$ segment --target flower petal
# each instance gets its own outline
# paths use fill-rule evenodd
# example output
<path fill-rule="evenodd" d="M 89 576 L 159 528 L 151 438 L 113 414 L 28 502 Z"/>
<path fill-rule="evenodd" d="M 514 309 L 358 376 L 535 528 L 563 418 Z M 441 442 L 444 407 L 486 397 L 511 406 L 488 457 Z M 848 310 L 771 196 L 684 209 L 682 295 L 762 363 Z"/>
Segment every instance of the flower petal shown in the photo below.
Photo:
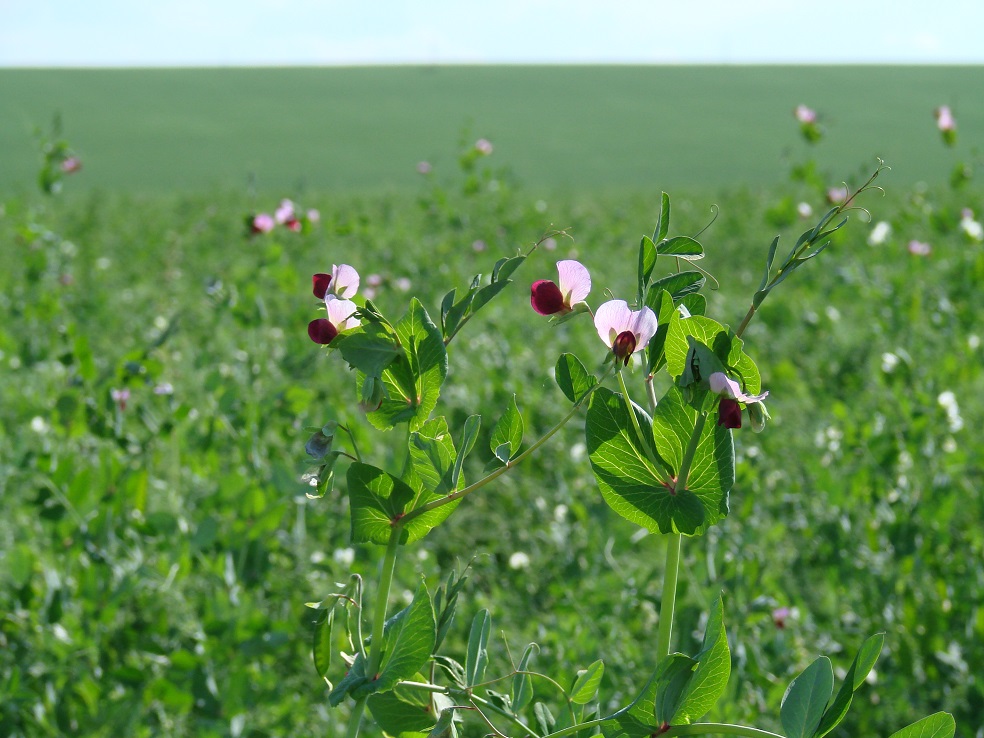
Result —
<path fill-rule="evenodd" d="M 737 381 L 731 379 L 721 372 L 714 372 L 708 378 L 708 383 L 710 391 L 723 397 L 750 404 L 761 402 L 769 395 L 768 391 L 758 395 L 750 395 L 743 392 L 740 385 Z"/>
<path fill-rule="evenodd" d="M 328 315 L 328 320 L 340 331 L 353 328 L 359 325 L 359 320 L 354 315 L 358 308 L 356 304 L 348 300 L 338 298 L 330 293 L 326 298 L 325 302 Z"/>
<path fill-rule="evenodd" d="M 569 308 L 576 303 L 583 302 L 591 291 L 591 278 L 587 269 L 579 262 L 575 260 L 563 260 L 556 262 L 559 276 L 559 288 L 564 297 L 565 305 Z"/>
<path fill-rule="evenodd" d="M 538 280 L 531 285 L 531 305 L 536 312 L 542 315 L 552 315 L 562 312 L 565 307 L 563 294 L 556 284 L 549 280 Z"/>
<path fill-rule="evenodd" d="M 339 332 L 329 319 L 321 318 L 310 322 L 308 326 L 308 334 L 312 341 L 322 345 L 326 345 L 330 343 Z"/>
<path fill-rule="evenodd" d="M 658 325 L 658 320 L 654 311 L 647 307 L 643 307 L 640 311 L 633 312 L 629 328 L 636 336 L 636 344 L 633 353 L 638 352 L 645 349 L 651 338 L 655 335 Z"/>
<path fill-rule="evenodd" d="M 345 264 L 340 265 L 333 265 L 332 273 L 333 289 L 335 293 L 342 298 L 348 299 L 352 297 L 357 293 L 360 282 L 360 278 L 358 273 L 352 266 Z"/>
<path fill-rule="evenodd" d="M 316 297 L 323 300 L 325 298 L 332 280 L 332 276 L 330 274 L 318 273 L 313 275 L 312 279 L 313 287 L 313 292 Z"/>
<path fill-rule="evenodd" d="M 602 341 L 611 348 L 616 337 L 624 331 L 630 329 L 630 324 L 632 317 L 632 312 L 629 308 L 627 302 L 623 300 L 613 300 L 602 304 L 595 313 L 595 327 Z"/>
<path fill-rule="evenodd" d="M 733 429 L 739 429 L 742 425 L 742 417 L 741 408 L 737 400 L 725 397 L 722 397 L 719 404 L 719 411 L 718 426 L 723 426 Z"/>

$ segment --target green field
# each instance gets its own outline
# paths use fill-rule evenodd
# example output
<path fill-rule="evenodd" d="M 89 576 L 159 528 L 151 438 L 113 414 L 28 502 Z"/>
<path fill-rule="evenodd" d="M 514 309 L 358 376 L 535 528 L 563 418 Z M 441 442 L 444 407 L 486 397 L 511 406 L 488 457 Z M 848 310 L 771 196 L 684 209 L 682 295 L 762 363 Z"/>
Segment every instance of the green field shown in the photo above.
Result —
<path fill-rule="evenodd" d="M 47 126 L 56 111 L 63 115 L 66 135 L 84 158 L 87 173 L 82 187 L 111 191 L 167 192 L 177 189 L 245 188 L 251 180 L 264 191 L 401 189 L 414 184 L 416 162 L 427 159 L 444 172 L 452 166 L 448 144 L 464 134 L 494 141 L 497 161 L 534 189 L 604 190 L 771 183 L 785 171 L 784 155 L 795 149 L 790 124 L 792 107 L 804 102 L 819 110 L 830 127 L 821 158 L 835 172 L 847 172 L 880 156 L 893 166 L 895 181 L 909 183 L 937 178 L 939 150 L 931 111 L 944 103 L 954 107 L 963 138 L 979 141 L 984 129 L 984 70 L 978 67 L 612 67 L 464 67 L 118 70 L 0 70 L 0 191 L 12 191 L 30 178 L 37 162 L 31 135 L 35 126 Z"/>
<path fill-rule="evenodd" d="M 867 635 L 885 632 L 885 651 L 834 738 L 881 737 L 939 709 L 954 713 L 958 738 L 978 738 L 984 721 L 984 444 L 984 246 L 961 211 L 984 217 L 980 181 L 950 185 L 954 163 L 975 164 L 984 103 L 971 95 L 979 70 L 947 68 L 502 68 L 0 72 L 0 501 L 0 736 L 343 736 L 351 702 L 332 710 L 312 660 L 313 603 L 357 572 L 372 603 L 384 546 L 352 544 L 345 459 L 340 460 L 334 492 L 309 499 L 307 439 L 330 419 L 349 426 L 368 463 L 399 472 L 406 435 L 376 432 L 356 404 L 355 379 L 338 355 L 310 342 L 305 326 L 319 314 L 310 276 L 345 262 L 380 279 L 373 301 L 395 320 L 415 294 L 431 316 L 439 316 L 442 296 L 559 227 L 569 231 L 533 252 L 508 287 L 453 339 L 448 377 L 434 414 L 445 416 L 456 442 L 470 413 L 483 414 L 482 434 L 462 473 L 473 481 L 492 463 L 491 428 L 515 396 L 525 420 L 524 444 L 530 445 L 571 409 L 553 377 L 558 354 L 571 351 L 596 372 L 607 352 L 586 316 L 556 327 L 530 310 L 530 282 L 555 276 L 557 259 L 578 258 L 592 271 L 592 303 L 634 293 L 639 236 L 653 232 L 661 187 L 673 196 L 672 234 L 702 234 L 707 314 L 735 327 L 758 286 L 769 244 L 780 233 L 780 258 L 825 209 L 826 181 L 790 176 L 795 164 L 856 182 L 880 153 L 894 166 L 859 203 L 892 230 L 876 245 L 865 212 L 855 212 L 824 253 L 776 289 L 742 337 L 759 366 L 773 419 L 762 434 L 736 430 L 736 478 L 728 516 L 702 536 L 684 540 L 674 649 L 695 654 L 710 605 L 722 592 L 733 663 L 730 682 L 707 718 L 782 732 L 778 709 L 788 682 L 823 652 L 841 679 Z M 493 618 L 489 675 L 507 674 L 529 641 L 541 646 L 533 665 L 565 685 L 597 658 L 607 664 L 596 703 L 604 715 L 629 703 L 652 673 L 663 577 L 663 537 L 644 533 L 605 505 L 589 463 L 583 414 L 577 414 L 536 455 L 464 501 L 441 527 L 407 548 L 397 563 L 391 614 L 407 603 L 423 578 L 432 595 L 453 568 L 471 567 L 442 654 L 464 662 L 472 616 L 487 607 Z M 38 193 L 31 125 L 46 125 L 56 109 L 84 165 L 54 198 Z M 246 235 L 244 216 L 274 209 L 284 195 L 321 216 L 301 231 Z M 790 108 L 803 100 L 827 114 L 830 134 L 814 148 L 801 142 Z M 944 149 L 930 113 L 942 101 L 954 105 L 960 126 L 957 147 Z M 494 141 L 493 156 L 459 162 L 479 135 Z M 540 679 L 535 694 L 556 713 L 565 707 L 555 688 Z M 491 730 L 469 712 L 460 737 L 481 738 Z M 660 256 L 656 276 L 678 270 L 676 260 Z M 415 173 L 421 158 L 436 163 L 435 177 Z M 328 677 L 337 684 L 346 669 L 336 657 Z M 510 691 L 509 679 L 474 694 Z M 353 652 L 337 629 L 332 646 Z M 382 735 L 368 719 L 363 737 Z M 776 609 L 792 609 L 780 629 Z"/>

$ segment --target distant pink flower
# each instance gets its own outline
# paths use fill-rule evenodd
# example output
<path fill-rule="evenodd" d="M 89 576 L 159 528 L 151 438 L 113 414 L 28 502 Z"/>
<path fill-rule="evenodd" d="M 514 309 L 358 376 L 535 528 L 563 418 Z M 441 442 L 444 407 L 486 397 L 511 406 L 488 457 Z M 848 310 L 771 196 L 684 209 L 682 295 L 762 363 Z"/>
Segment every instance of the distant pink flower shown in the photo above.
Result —
<path fill-rule="evenodd" d="M 358 273 L 351 265 L 333 265 L 331 274 L 323 273 L 317 273 L 312 276 L 313 294 L 320 299 L 326 299 L 330 296 L 348 299 L 356 295 L 361 280 Z"/>
<path fill-rule="evenodd" d="M 531 285 L 531 305 L 536 312 L 542 315 L 553 315 L 571 312 L 575 304 L 585 300 L 591 289 L 591 279 L 588 270 L 579 262 L 572 260 L 557 261 L 558 283 L 548 280 L 538 280 Z"/>
<path fill-rule="evenodd" d="M 275 211 L 274 218 L 278 224 L 287 224 L 288 222 L 296 219 L 294 203 L 288 199 L 283 199 L 278 207 Z"/>
<path fill-rule="evenodd" d="M 804 202 L 800 202 L 797 206 L 797 212 L 800 218 L 806 219 L 812 216 L 813 210 L 809 203 Z"/>
<path fill-rule="evenodd" d="M 432 165 L 427 161 L 419 161 L 416 167 L 416 170 L 419 174 L 424 175 L 431 173 L 432 169 Z"/>
<path fill-rule="evenodd" d="M 311 340 L 318 344 L 327 345 L 341 332 L 358 326 L 360 321 L 354 315 L 358 308 L 355 303 L 348 300 L 338 298 L 333 295 L 328 295 L 325 300 L 328 317 L 314 320 L 309 323 L 308 334 Z"/>
<path fill-rule="evenodd" d="M 78 157 L 72 156 L 65 159 L 61 162 L 61 171 L 66 174 L 70 174 L 78 172 L 82 167 L 82 162 Z"/>
<path fill-rule="evenodd" d="M 130 396 L 130 391 L 128 388 L 118 389 L 114 388 L 110 390 L 111 398 L 118 406 L 121 412 L 126 410 L 127 406 L 127 402 Z"/>
<path fill-rule="evenodd" d="M 552 251 L 556 250 L 557 246 L 557 242 L 555 238 L 549 237 L 542 242 L 542 246 L 545 250 Z"/>
<path fill-rule="evenodd" d="M 828 187 L 827 194 L 827 199 L 830 204 L 840 204 L 845 202 L 849 196 L 849 191 L 846 186 Z"/>
<path fill-rule="evenodd" d="M 367 286 L 377 288 L 383 283 L 383 279 L 381 275 L 374 273 L 367 276 L 365 281 Z"/>
<path fill-rule="evenodd" d="M 781 607 L 773 609 L 772 613 L 772 617 L 775 627 L 779 629 L 784 629 L 788 620 L 792 614 L 791 608 L 786 607 Z"/>
<path fill-rule="evenodd" d="M 602 341 L 610 347 L 618 360 L 627 365 L 633 354 L 644 350 L 656 332 L 658 324 L 656 314 L 647 306 L 638 311 L 632 311 L 625 300 L 612 300 L 601 305 L 595 314 L 595 327 Z"/>
<path fill-rule="evenodd" d="M 397 288 L 401 291 L 405 292 L 410 290 L 412 286 L 412 283 L 410 279 L 406 277 L 401 277 L 396 279 L 394 283 Z"/>
<path fill-rule="evenodd" d="M 908 244 L 908 250 L 910 254 L 917 256 L 927 256 L 931 254 L 932 249 L 929 243 L 913 239 Z"/>
<path fill-rule="evenodd" d="M 944 105 L 935 109 L 934 113 L 938 127 L 941 132 L 956 131 L 956 123 L 949 106 Z"/>
<path fill-rule="evenodd" d="M 794 110 L 794 115 L 797 121 L 803 124 L 814 124 L 817 120 L 817 112 L 804 104 L 798 104 Z"/>
<path fill-rule="evenodd" d="M 321 218 L 319 210 L 313 208 L 308 210 L 306 215 L 308 221 L 312 223 L 319 223 Z"/>
<path fill-rule="evenodd" d="M 250 229 L 253 234 L 263 233 L 268 233 L 274 229 L 276 223 L 273 217 L 266 213 L 260 213 L 253 217 L 251 222 Z"/>
<path fill-rule="evenodd" d="M 478 239 L 472 242 L 472 247 L 475 252 L 482 252 L 486 250 L 486 243 L 482 239 Z"/>
<path fill-rule="evenodd" d="M 493 153 L 493 146 L 491 142 L 484 138 L 480 138 L 475 142 L 474 147 L 480 154 L 487 156 Z"/>

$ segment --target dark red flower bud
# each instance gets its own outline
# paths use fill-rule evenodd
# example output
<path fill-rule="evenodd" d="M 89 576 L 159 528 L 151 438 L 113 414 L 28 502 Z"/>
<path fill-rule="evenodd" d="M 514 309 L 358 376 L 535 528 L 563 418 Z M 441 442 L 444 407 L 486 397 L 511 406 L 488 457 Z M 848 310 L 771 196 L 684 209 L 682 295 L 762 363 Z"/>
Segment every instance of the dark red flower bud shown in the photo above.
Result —
<path fill-rule="evenodd" d="M 300 232 L 302 228 L 301 220 L 294 218 L 288 220 L 284 223 L 285 227 L 294 232 Z"/>
<path fill-rule="evenodd" d="M 631 331 L 622 331 L 615 339 L 612 345 L 613 351 L 618 360 L 623 360 L 625 365 L 628 365 L 630 357 L 635 350 L 637 343 L 637 336 Z"/>
<path fill-rule="evenodd" d="M 313 294 L 319 299 L 324 299 L 327 293 L 332 277 L 330 274 L 321 273 L 313 274 Z"/>
<path fill-rule="evenodd" d="M 722 397 L 719 405 L 719 412 L 718 425 L 733 429 L 738 429 L 742 427 L 742 414 L 740 405 L 737 400 L 725 397 Z"/>
<path fill-rule="evenodd" d="M 549 280 L 538 280 L 531 285 L 531 305 L 536 312 L 542 315 L 552 315 L 566 311 L 564 297 L 559 287 L 553 282 Z"/>
<path fill-rule="evenodd" d="M 338 335 L 338 329 L 327 319 L 322 318 L 311 321 L 308 326 L 308 333 L 311 340 L 318 344 L 327 345 Z"/>

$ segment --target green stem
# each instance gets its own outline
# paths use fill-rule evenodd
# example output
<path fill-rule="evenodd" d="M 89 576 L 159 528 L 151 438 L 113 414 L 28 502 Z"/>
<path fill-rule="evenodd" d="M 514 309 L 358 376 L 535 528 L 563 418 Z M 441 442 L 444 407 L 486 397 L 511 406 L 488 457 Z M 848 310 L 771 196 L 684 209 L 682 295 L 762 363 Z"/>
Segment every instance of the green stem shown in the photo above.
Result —
<path fill-rule="evenodd" d="M 535 732 L 518 718 L 503 710 L 492 703 L 473 694 L 469 694 L 469 700 L 476 703 L 508 720 L 519 728 L 523 735 L 532 738 L 541 738 L 539 734 Z"/>
<path fill-rule="evenodd" d="M 371 637 L 369 664 L 367 675 L 371 680 L 375 679 L 381 664 L 383 653 L 383 633 L 386 617 L 387 605 L 395 567 L 396 555 L 403 526 L 399 524 L 393 526 L 383 562 L 379 585 L 376 596 L 373 625 Z"/>
<path fill-rule="evenodd" d="M 682 542 L 682 536 L 679 532 L 666 535 L 666 554 L 663 589 L 659 614 L 656 659 L 658 664 L 669 655 L 671 642 L 679 571 L 679 565 Z"/>
<path fill-rule="evenodd" d="M 648 375 L 645 384 L 648 398 L 650 405 L 651 411 L 655 413 L 658 403 L 653 382 L 653 375 Z"/>
<path fill-rule="evenodd" d="M 612 717 L 600 718 L 588 721 L 561 729 L 555 732 L 547 734 L 542 738 L 560 738 L 564 736 L 570 735 L 586 729 L 599 726 L 612 720 Z"/>
<path fill-rule="evenodd" d="M 358 699 L 354 704 L 345 736 L 348 738 L 357 738 L 359 735 L 362 717 L 365 709 L 368 696 Z"/>
<path fill-rule="evenodd" d="M 671 727 L 663 736 L 670 738 L 677 736 L 716 735 L 727 735 L 746 736 L 750 738 L 784 738 L 781 735 L 760 729 L 738 725 L 718 723 L 697 723 L 689 725 Z"/>

